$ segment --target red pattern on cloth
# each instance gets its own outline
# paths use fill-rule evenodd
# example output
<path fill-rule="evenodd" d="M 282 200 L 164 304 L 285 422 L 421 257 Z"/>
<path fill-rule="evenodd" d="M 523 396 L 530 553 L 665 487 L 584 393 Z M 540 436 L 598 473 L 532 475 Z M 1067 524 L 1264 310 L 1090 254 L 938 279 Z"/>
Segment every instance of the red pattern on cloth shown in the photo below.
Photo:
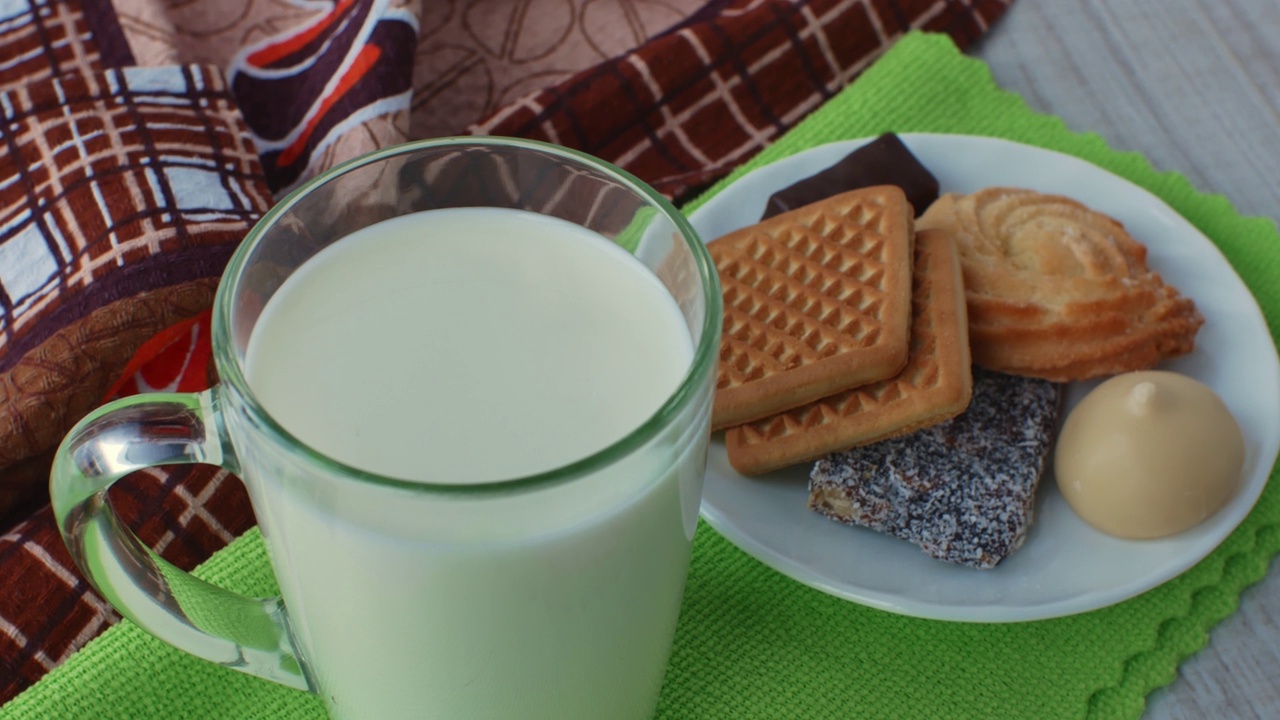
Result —
<path fill-rule="evenodd" d="M 195 392 L 208 388 L 210 383 L 209 371 L 212 365 L 211 309 L 194 317 L 169 327 L 143 344 L 123 371 L 120 378 L 105 394 L 105 401 L 146 392 Z"/>
<path fill-rule="evenodd" d="M 473 132 L 542 138 L 581 149 L 620 164 L 677 199 L 726 173 L 795 124 L 851 80 L 910 28 L 946 31 L 963 47 L 978 37 L 1005 8 L 1009 0 L 713 0 L 686 22 L 635 50 L 510 105 L 472 128 Z M 10 699 L 119 618 L 86 584 L 72 565 L 47 506 L 0 537 L 0 651 L 0 703 Z M 244 487 L 226 472 L 208 466 L 183 466 L 137 473 L 114 487 L 110 499 L 140 538 L 178 566 L 190 569 L 254 524 Z M 148 388 L 196 389 L 205 385 L 209 374 L 208 314 L 173 328 L 142 347 L 111 394 L 126 394 Z M 32 24 L 58 18 L 81 45 L 72 60 L 90 68 L 99 58 L 80 15 L 71 3 L 31 0 L 33 7 L 52 7 L 52 13 L 31 13 Z M 21 467 L 48 461 L 33 457 L 0 473 L 1 485 Z M 19 22 L 8 31 L 16 41 L 29 42 L 32 35 Z M 21 77 L 0 73 L 0 83 L 22 83 Z M 28 69 L 49 76 L 47 65 Z"/>
<path fill-rule="evenodd" d="M 291 28 L 245 48 L 229 63 L 228 78 L 260 150 L 269 183 L 275 191 L 289 188 L 306 178 L 311 159 L 334 141 L 354 118 L 378 114 L 408 113 L 417 18 L 404 8 L 386 7 L 378 3 L 341 0 L 327 13 L 310 24 Z"/>

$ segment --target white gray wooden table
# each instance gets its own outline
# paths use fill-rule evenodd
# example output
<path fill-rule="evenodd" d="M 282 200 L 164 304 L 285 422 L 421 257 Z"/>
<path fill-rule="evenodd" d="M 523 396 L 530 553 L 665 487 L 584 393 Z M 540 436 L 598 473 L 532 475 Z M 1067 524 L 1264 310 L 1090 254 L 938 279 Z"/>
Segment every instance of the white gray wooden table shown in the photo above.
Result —
<path fill-rule="evenodd" d="M 1140 151 L 1159 169 L 1184 173 L 1199 190 L 1227 195 L 1242 214 L 1266 216 L 1280 223 L 1280 0 L 1017 0 L 973 53 L 988 63 L 998 84 L 1024 96 L 1032 108 L 1060 116 L 1073 130 L 1098 132 L 1118 149 Z M 1174 683 L 1150 695 L 1145 717 L 1162 720 L 1280 718 L 1280 567 L 1273 561 L 1268 577 L 1243 593 L 1239 610 L 1215 629 L 1206 648 L 1184 663 Z"/>

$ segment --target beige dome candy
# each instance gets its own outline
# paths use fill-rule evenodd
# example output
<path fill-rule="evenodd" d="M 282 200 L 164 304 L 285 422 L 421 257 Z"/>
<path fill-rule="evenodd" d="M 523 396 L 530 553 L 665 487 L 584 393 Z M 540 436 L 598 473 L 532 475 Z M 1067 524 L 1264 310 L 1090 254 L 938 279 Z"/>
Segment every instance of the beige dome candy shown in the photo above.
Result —
<path fill-rule="evenodd" d="M 1166 371 L 1140 371 L 1115 376 L 1095 388 L 1070 413 L 1059 436 L 1055 457 L 1055 473 L 1059 489 L 1076 514 L 1096 528 L 1119 537 L 1139 539 L 1163 537 L 1191 528 L 1217 512 L 1240 488 L 1244 451 L 1243 431 L 1220 398 L 1207 386 L 1189 377 Z"/>

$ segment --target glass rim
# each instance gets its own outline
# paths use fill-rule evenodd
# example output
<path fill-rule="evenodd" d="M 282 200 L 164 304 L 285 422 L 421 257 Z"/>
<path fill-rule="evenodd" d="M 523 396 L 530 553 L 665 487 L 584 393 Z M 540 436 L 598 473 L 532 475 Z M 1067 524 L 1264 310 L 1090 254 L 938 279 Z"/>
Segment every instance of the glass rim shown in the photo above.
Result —
<path fill-rule="evenodd" d="M 289 192 L 254 224 L 229 260 L 215 295 L 212 316 L 213 356 L 221 383 L 233 389 L 261 431 L 321 469 L 351 480 L 416 492 L 473 495 L 533 490 L 569 482 L 589 475 L 632 453 L 655 437 L 697 396 L 704 374 L 714 371 L 718 358 L 718 342 L 713 342 L 721 323 L 722 303 L 718 275 L 704 243 L 689 221 L 672 203 L 634 175 L 590 154 L 546 142 L 507 137 L 481 136 L 432 138 L 394 145 L 364 154 L 321 172 Z M 537 473 L 479 483 L 455 484 L 403 479 L 368 471 L 335 459 L 297 438 L 268 413 L 247 383 L 231 334 L 232 301 L 241 283 L 248 258 L 285 213 L 318 188 L 353 171 L 391 158 L 448 146 L 498 146 L 522 148 L 548 154 L 591 167 L 648 200 L 672 222 L 693 255 L 705 304 L 701 336 L 688 369 L 678 386 L 649 418 L 619 439 L 592 454 L 568 464 Z"/>

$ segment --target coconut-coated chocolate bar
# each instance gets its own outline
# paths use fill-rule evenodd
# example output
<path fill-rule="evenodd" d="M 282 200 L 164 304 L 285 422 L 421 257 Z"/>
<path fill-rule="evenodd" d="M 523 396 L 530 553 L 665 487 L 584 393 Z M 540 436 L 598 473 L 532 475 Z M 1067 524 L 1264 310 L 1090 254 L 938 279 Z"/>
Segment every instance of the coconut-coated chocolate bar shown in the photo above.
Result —
<path fill-rule="evenodd" d="M 981 569 L 990 569 L 1022 545 L 1032 521 L 1036 491 L 1048 462 L 1060 408 L 1060 384 L 993 372 L 973 367 L 973 398 L 967 410 L 952 420 L 907 435 L 824 457 L 813 466 L 809 487 L 809 508 L 845 524 L 867 527 L 912 542 L 937 559 Z"/>

